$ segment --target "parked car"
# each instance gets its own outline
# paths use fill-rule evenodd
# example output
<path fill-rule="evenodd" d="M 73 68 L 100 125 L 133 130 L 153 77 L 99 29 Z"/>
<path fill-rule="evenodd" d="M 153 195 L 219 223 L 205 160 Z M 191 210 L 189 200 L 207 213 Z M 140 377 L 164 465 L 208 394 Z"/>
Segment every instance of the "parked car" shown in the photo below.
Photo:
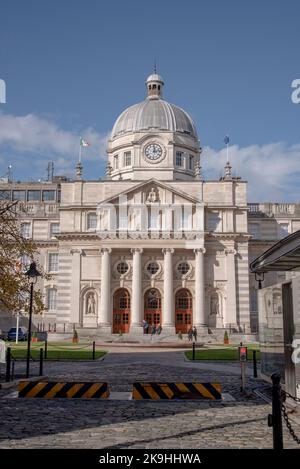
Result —
<path fill-rule="evenodd" d="M 22 341 L 26 341 L 28 337 L 28 332 L 26 327 L 19 327 L 18 334 L 18 340 Z M 16 339 L 17 328 L 12 328 L 8 331 L 7 336 L 7 340 L 10 341 L 15 341 Z"/>

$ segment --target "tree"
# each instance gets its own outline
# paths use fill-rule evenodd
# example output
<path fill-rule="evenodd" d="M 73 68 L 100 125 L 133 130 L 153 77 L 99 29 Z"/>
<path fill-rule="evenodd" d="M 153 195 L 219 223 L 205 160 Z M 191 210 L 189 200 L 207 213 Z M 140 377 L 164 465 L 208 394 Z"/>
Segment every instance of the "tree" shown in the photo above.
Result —
<path fill-rule="evenodd" d="M 11 312 L 15 312 L 23 310 L 27 311 L 29 307 L 29 302 L 30 286 L 28 280 L 24 274 L 29 266 L 30 262 L 35 261 L 38 254 L 37 248 L 32 240 L 24 238 L 21 233 L 20 226 L 20 220 L 18 213 L 19 202 L 2 202 L 0 205 L 0 311 L 5 310 Z M 41 313 L 44 308 L 43 300 L 41 291 L 36 289 L 34 292 L 33 303 L 33 313 Z M 44 278 L 49 278 L 43 271 L 42 267 L 37 263 L 38 269 Z"/>

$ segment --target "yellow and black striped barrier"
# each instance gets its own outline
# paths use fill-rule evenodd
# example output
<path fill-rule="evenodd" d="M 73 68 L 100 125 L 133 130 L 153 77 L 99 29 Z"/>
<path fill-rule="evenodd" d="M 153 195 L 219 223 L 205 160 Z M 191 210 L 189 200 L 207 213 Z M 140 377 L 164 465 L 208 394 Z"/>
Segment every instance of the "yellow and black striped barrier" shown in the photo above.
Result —
<path fill-rule="evenodd" d="M 21 381 L 19 384 L 19 390 L 18 397 L 21 398 L 107 398 L 109 395 L 108 383 L 82 382 L 58 382 L 52 381 Z"/>
<path fill-rule="evenodd" d="M 154 400 L 167 399 L 208 399 L 215 400 L 222 399 L 221 392 L 221 384 L 217 383 L 182 383 L 156 383 L 152 382 L 146 383 L 136 383 L 133 384 L 133 391 L 132 398 L 136 400 L 150 399 Z"/>

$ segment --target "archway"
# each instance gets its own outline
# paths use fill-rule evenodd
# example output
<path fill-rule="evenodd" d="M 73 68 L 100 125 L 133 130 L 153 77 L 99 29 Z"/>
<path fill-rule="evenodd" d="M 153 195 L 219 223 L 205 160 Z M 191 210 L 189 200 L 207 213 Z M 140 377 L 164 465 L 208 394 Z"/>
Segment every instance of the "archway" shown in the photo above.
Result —
<path fill-rule="evenodd" d="M 144 296 L 144 319 L 150 326 L 148 330 L 144 330 L 145 334 L 151 330 L 151 324 L 156 326 L 161 323 L 161 295 L 158 289 L 152 288 L 147 290 Z"/>
<path fill-rule="evenodd" d="M 192 324 L 193 311 L 192 308 L 192 296 L 189 290 L 185 289 L 180 289 L 175 296 L 175 321 L 176 333 L 180 332 L 183 333 L 187 333 Z"/>
<path fill-rule="evenodd" d="M 114 294 L 113 299 L 113 333 L 128 333 L 130 325 L 130 295 L 127 289 L 123 288 L 119 288 Z"/>

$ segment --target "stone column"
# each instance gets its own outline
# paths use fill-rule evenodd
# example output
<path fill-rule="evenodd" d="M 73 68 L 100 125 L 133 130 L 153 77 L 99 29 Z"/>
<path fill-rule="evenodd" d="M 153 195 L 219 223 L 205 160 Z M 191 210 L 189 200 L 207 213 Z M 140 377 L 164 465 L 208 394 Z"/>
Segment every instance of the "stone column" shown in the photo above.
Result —
<path fill-rule="evenodd" d="M 101 265 L 101 294 L 100 301 L 99 318 L 98 323 L 101 328 L 101 331 L 111 333 L 111 303 L 110 299 L 111 293 L 110 289 L 111 271 L 110 259 L 111 249 L 109 248 L 102 248 L 101 251 L 102 256 Z"/>
<path fill-rule="evenodd" d="M 207 333 L 207 323 L 205 311 L 205 284 L 204 261 L 204 255 L 206 251 L 205 248 L 198 248 L 194 250 L 195 256 L 195 296 L 193 316 L 193 322 L 197 329 L 199 333 Z"/>
<path fill-rule="evenodd" d="M 81 268 L 81 253 L 82 253 L 81 249 L 72 249 L 70 252 L 72 256 L 71 273 L 71 290 L 70 313 L 70 322 L 76 325 L 80 322 L 80 307 L 81 301 L 80 290 Z"/>
<path fill-rule="evenodd" d="M 142 277 L 141 260 L 143 249 L 141 248 L 134 248 L 130 250 L 133 255 L 133 261 L 132 284 L 131 312 L 131 318 L 130 333 L 138 334 L 142 334 L 143 332 L 142 326 L 143 314 L 142 289 Z"/>
<path fill-rule="evenodd" d="M 164 255 L 164 286 L 163 309 L 162 313 L 163 315 L 162 319 L 163 333 L 175 333 L 175 315 L 174 306 L 173 271 L 173 261 L 172 256 L 175 250 L 171 248 L 164 248 L 162 251 Z"/>
<path fill-rule="evenodd" d="M 236 273 L 235 260 L 236 250 L 233 248 L 229 248 L 225 250 L 225 252 L 227 257 L 226 260 L 227 284 L 227 296 L 225 316 L 224 320 L 225 324 L 224 324 L 227 328 L 231 325 L 236 328 L 237 322 L 237 315 L 236 292 Z"/>

